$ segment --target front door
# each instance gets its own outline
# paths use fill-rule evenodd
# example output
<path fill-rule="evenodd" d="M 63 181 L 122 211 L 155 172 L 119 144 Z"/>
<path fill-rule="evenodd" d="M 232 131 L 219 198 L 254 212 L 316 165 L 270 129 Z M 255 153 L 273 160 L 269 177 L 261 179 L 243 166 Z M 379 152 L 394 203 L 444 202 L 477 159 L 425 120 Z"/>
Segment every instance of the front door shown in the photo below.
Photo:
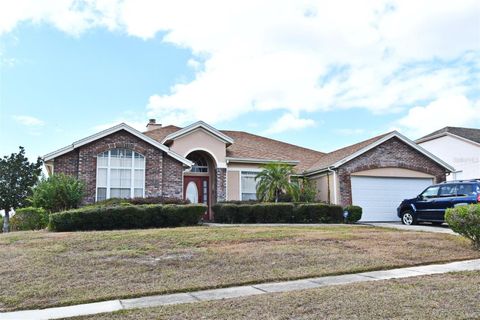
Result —
<path fill-rule="evenodd" d="M 206 176 L 184 176 L 184 198 L 189 200 L 192 203 L 203 203 L 209 207 L 209 178 Z M 203 220 L 209 220 L 209 210 L 207 209 L 203 217 Z"/>

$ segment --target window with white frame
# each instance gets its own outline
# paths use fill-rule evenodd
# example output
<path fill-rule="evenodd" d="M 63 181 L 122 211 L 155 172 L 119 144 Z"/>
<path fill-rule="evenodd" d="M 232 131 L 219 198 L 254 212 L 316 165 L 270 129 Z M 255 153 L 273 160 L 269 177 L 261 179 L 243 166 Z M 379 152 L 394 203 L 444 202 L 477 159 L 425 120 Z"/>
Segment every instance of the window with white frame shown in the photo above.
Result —
<path fill-rule="evenodd" d="M 241 174 L 241 200 L 244 201 L 252 200 L 256 200 L 257 198 L 256 194 L 257 182 L 255 179 L 256 175 L 257 177 L 258 172 L 242 171 Z"/>
<path fill-rule="evenodd" d="M 131 150 L 117 148 L 100 153 L 97 157 L 97 194 L 96 199 L 99 201 L 111 198 L 126 198 L 143 197 L 145 188 L 145 156 Z"/>

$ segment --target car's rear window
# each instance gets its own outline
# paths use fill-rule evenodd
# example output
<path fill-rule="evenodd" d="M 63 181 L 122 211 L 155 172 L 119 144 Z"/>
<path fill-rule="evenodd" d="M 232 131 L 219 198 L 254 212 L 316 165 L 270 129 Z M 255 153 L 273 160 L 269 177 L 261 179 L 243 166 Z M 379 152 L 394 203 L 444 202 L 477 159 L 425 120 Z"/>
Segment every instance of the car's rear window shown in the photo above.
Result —
<path fill-rule="evenodd" d="M 474 194 L 477 190 L 477 186 L 474 184 L 458 184 L 456 190 L 456 194 L 459 196 L 466 196 Z"/>

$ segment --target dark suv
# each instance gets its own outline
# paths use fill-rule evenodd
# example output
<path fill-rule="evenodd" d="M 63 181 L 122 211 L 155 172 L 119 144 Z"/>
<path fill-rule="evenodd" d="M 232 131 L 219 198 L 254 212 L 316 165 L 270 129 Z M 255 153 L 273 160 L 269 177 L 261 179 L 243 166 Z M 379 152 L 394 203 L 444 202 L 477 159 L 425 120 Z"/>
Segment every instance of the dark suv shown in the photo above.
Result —
<path fill-rule="evenodd" d="M 444 222 L 445 209 L 461 205 L 465 205 L 480 202 L 480 180 L 460 180 L 458 181 L 451 181 L 445 182 L 428 187 L 419 195 L 416 198 L 403 200 L 397 209 L 397 216 L 401 219 L 403 224 L 409 225 L 424 221 L 428 221 L 436 224 L 440 224 Z"/>

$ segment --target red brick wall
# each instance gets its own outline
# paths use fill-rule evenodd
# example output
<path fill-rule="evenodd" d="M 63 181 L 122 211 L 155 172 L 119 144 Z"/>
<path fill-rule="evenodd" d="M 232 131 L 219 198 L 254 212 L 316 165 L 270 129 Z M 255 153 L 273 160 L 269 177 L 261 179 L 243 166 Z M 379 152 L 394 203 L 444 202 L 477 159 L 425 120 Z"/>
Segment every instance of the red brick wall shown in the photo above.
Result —
<path fill-rule="evenodd" d="M 163 195 L 166 197 L 183 198 L 183 165 L 178 161 L 166 155 L 163 160 Z"/>
<path fill-rule="evenodd" d="M 182 197 L 181 187 L 182 189 L 182 164 L 166 155 L 164 152 L 129 133 L 122 130 L 83 146 L 69 153 L 59 157 L 54 160 L 54 173 L 63 173 L 75 176 L 86 183 L 86 195 L 84 199 L 84 203 L 92 203 L 95 201 L 96 187 L 96 157 L 99 153 L 116 148 L 124 148 L 133 150 L 145 156 L 146 161 L 145 172 L 145 196 Z M 178 187 L 173 186 L 178 183 Z"/>
<path fill-rule="evenodd" d="M 445 169 L 429 158 L 409 146 L 397 138 L 392 138 L 371 150 L 339 167 L 338 171 L 340 194 L 340 199 L 341 205 L 348 205 L 352 203 L 351 182 L 351 173 L 370 169 L 394 167 L 408 169 L 425 173 L 435 176 L 435 182 L 445 181 Z"/>

